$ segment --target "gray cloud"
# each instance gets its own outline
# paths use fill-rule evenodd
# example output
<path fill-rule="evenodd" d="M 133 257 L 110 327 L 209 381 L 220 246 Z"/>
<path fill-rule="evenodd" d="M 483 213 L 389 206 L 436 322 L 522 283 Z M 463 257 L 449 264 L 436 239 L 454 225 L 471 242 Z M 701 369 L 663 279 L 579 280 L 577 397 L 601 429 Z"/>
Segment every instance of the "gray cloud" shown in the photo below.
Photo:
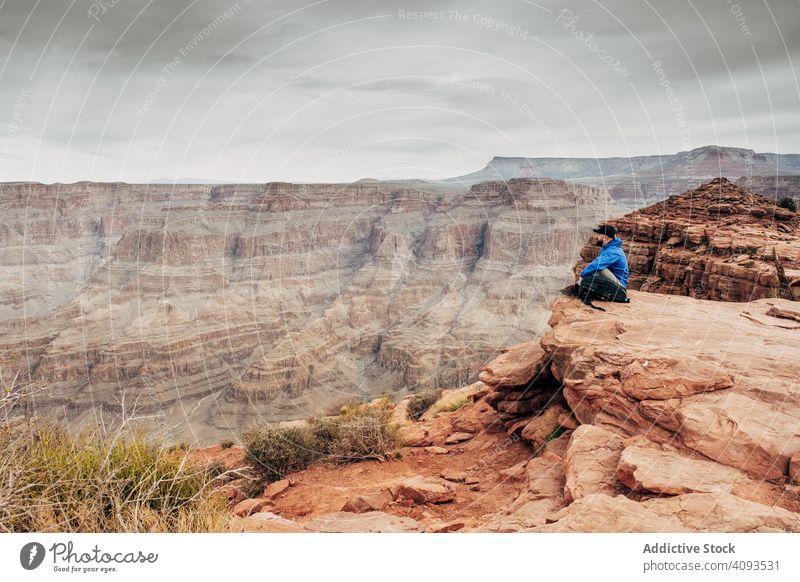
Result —
<path fill-rule="evenodd" d="M 779 152 L 800 152 L 797 64 L 800 60 L 800 4 L 789 0 L 766 0 L 763 4 L 720 1 L 663 3 L 616 0 L 529 3 L 518 0 L 487 2 L 283 1 L 176 0 L 56 1 L 5 0 L 0 15 L 0 180 L 74 181 L 84 179 L 142 181 L 165 177 L 198 176 L 248 181 L 287 180 L 353 180 L 363 177 L 439 177 L 473 171 L 494 155 L 566 156 L 631 155 L 673 151 L 715 143 Z"/>

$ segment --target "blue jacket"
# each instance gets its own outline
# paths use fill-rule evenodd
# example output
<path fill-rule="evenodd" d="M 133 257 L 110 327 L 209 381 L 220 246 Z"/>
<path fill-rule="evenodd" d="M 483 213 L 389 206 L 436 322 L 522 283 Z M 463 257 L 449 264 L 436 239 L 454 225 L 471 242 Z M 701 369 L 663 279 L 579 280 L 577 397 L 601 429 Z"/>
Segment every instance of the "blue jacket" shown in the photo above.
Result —
<path fill-rule="evenodd" d="M 627 288 L 629 273 L 627 261 L 624 253 L 622 249 L 622 240 L 615 237 L 612 241 L 603 246 L 598 256 L 581 271 L 580 276 L 585 277 L 597 271 L 607 268 L 612 272 L 622 285 L 623 287 Z"/>

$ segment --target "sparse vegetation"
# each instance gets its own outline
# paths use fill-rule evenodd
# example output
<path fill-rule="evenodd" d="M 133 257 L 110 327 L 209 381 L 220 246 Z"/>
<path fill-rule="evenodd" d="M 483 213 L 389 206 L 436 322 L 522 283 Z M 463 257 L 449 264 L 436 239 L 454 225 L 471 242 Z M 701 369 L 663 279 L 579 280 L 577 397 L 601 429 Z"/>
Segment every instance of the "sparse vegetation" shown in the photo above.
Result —
<path fill-rule="evenodd" d="M 37 423 L 29 431 L 13 433 L 7 428 L 0 432 L 0 532 L 196 532 L 225 531 L 227 522 L 226 501 L 214 493 L 212 486 L 214 476 L 210 470 L 188 464 L 185 455 L 133 434 L 111 438 L 90 431 L 73 436 L 56 424 Z"/>
<path fill-rule="evenodd" d="M 300 470 L 317 461 L 352 462 L 370 459 L 383 459 L 389 456 L 398 443 L 395 430 L 389 426 L 388 420 L 390 409 L 387 400 L 377 405 L 357 404 L 345 406 L 339 414 L 334 416 L 309 419 L 307 426 L 288 427 L 277 424 L 261 424 L 250 429 L 242 438 L 249 460 L 264 473 L 266 481 L 278 480 L 292 472 Z"/>
<path fill-rule="evenodd" d="M 742 266 L 746 268 L 752 268 L 755 264 L 756 263 L 752 260 L 749 260 L 742 263 Z"/>
<path fill-rule="evenodd" d="M 791 197 L 781 197 L 778 202 L 777 205 L 782 208 L 787 209 L 793 212 L 797 212 L 797 204 L 795 199 Z"/>
<path fill-rule="evenodd" d="M 314 437 L 309 429 L 305 427 L 283 426 L 276 424 L 265 423 L 254 426 L 243 434 L 242 440 L 249 460 L 253 465 L 265 475 L 267 481 L 279 480 L 289 473 L 303 469 L 319 457 L 319 451 Z"/>
<path fill-rule="evenodd" d="M 190 464 L 184 451 L 178 447 L 166 447 L 142 435 L 121 429 L 112 435 L 88 429 L 76 434 L 69 432 L 60 424 L 38 420 L 30 413 L 29 403 L 34 394 L 44 390 L 44 386 L 21 382 L 18 374 L 7 373 L 14 363 L 15 355 L 0 354 L 0 509 L 0 532 L 201 532 L 224 531 L 228 529 L 227 500 L 214 492 L 215 478 L 213 470 Z"/>
<path fill-rule="evenodd" d="M 563 426 L 559 426 L 553 430 L 551 434 L 547 436 L 546 442 L 549 442 L 561 436 L 566 430 Z"/>
<path fill-rule="evenodd" d="M 427 410 L 441 398 L 442 390 L 432 390 L 419 393 L 414 395 L 409 402 L 408 407 L 408 412 L 409 416 L 413 421 L 417 421 Z"/>
<path fill-rule="evenodd" d="M 453 412 L 458 410 L 469 403 L 470 403 L 470 399 L 466 397 L 460 397 L 448 402 L 444 402 L 436 408 L 440 411 L 449 412 Z"/>
<path fill-rule="evenodd" d="M 227 449 L 231 448 L 235 445 L 235 441 L 231 439 L 227 439 L 220 442 L 220 447 L 223 449 Z"/>

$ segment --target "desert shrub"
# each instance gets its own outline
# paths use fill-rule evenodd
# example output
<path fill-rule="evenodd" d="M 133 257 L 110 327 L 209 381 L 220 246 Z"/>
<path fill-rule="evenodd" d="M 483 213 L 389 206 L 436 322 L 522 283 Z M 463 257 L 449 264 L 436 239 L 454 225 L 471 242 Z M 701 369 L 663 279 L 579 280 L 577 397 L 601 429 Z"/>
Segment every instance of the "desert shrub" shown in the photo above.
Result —
<path fill-rule="evenodd" d="M 307 468 L 310 464 L 319 461 L 352 462 L 369 459 L 383 459 L 389 456 L 398 443 L 395 430 L 389 426 L 388 420 L 391 409 L 387 400 L 376 405 L 360 403 L 344 406 L 338 415 L 310 418 L 304 427 L 289 427 L 268 423 L 256 425 L 242 436 L 248 459 L 264 477 L 263 481 L 254 484 L 254 491 L 268 482 L 280 479 L 290 473 Z"/>
<path fill-rule="evenodd" d="M 213 492 L 213 476 L 207 469 L 188 464 L 186 456 L 136 434 L 120 435 L 114 438 L 88 431 L 75 435 L 54 424 L 37 423 L 23 434 L 4 431 L 0 439 L 0 531 L 21 532 L 37 531 L 58 532 L 130 532 L 157 531 L 161 532 L 222 531 L 227 528 L 226 501 Z"/>
<path fill-rule="evenodd" d="M 331 443 L 328 453 L 333 459 L 340 461 L 354 461 L 386 458 L 390 452 L 397 444 L 397 438 L 394 430 L 389 427 L 387 415 L 380 411 L 373 411 L 361 414 L 343 415 L 335 420 L 337 438 Z"/>
<path fill-rule="evenodd" d="M 410 399 L 408 406 L 408 413 L 410 418 L 415 421 L 419 419 L 433 404 L 441 398 L 442 390 L 433 390 L 431 391 L 427 391 L 416 394 Z"/>
<path fill-rule="evenodd" d="M 790 210 L 790 211 L 795 212 L 797 211 L 797 204 L 795 199 L 791 197 L 782 197 L 777 203 L 779 207 Z"/>
<path fill-rule="evenodd" d="M 254 426 L 244 433 L 242 439 L 248 460 L 260 471 L 265 475 L 267 481 L 279 480 L 289 473 L 302 470 L 319 457 L 320 453 L 314 436 L 309 428 L 292 426 L 288 427 L 272 423 L 262 423 Z"/>
<path fill-rule="evenodd" d="M 440 405 L 436 407 L 439 411 L 452 412 L 458 410 L 469 403 L 470 399 L 466 397 L 460 397 L 448 402 L 444 402 Z"/>
<path fill-rule="evenodd" d="M 220 442 L 220 447 L 223 449 L 227 449 L 231 448 L 235 445 L 235 441 L 231 439 L 227 439 Z"/>
<path fill-rule="evenodd" d="M 331 417 L 312 419 L 310 423 L 312 434 L 320 452 L 330 460 L 347 462 L 387 457 L 390 451 L 398 443 L 395 430 L 390 427 L 388 421 L 390 411 L 388 399 L 377 406 L 362 404 L 345 407 L 339 415 Z"/>

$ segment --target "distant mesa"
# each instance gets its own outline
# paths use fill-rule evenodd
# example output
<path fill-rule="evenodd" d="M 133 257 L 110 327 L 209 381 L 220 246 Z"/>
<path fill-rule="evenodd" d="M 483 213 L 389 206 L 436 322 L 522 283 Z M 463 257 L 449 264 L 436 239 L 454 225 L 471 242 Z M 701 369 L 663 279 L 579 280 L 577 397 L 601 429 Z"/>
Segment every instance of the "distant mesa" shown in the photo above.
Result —
<path fill-rule="evenodd" d="M 673 154 L 625 157 L 589 158 L 548 158 L 494 157 L 483 170 L 446 180 L 454 183 L 471 184 L 489 180 L 507 180 L 519 177 L 547 177 L 583 183 L 606 188 L 617 203 L 628 208 L 638 208 L 696 187 L 703 183 L 718 177 L 726 177 L 732 180 L 761 176 L 756 182 L 762 188 L 772 176 L 800 176 L 800 154 L 757 153 L 750 149 L 711 145 Z"/>

